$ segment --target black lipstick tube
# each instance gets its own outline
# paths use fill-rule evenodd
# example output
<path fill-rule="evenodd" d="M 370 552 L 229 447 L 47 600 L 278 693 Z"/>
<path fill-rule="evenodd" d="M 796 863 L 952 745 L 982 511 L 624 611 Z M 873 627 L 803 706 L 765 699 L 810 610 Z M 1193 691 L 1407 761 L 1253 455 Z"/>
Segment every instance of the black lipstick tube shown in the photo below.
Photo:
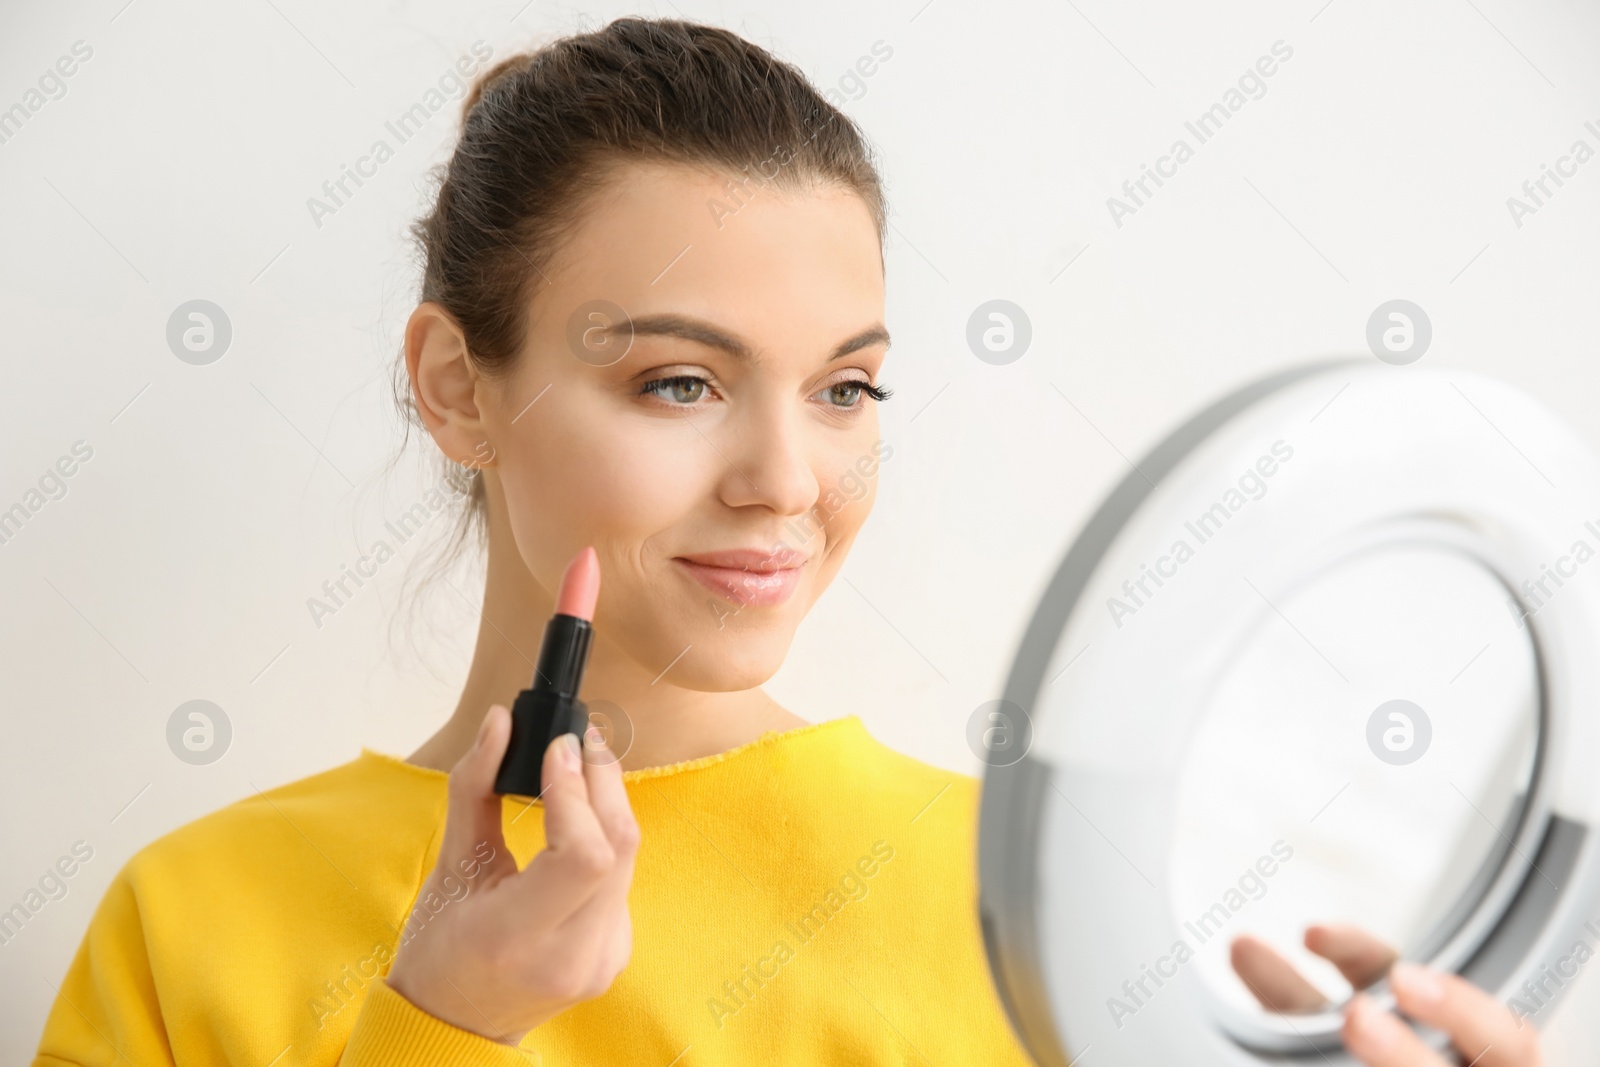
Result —
<path fill-rule="evenodd" d="M 589 621 L 576 616 L 557 613 L 551 617 L 544 631 L 539 659 L 531 687 L 520 692 L 511 709 L 511 731 L 507 750 L 497 774 L 494 792 L 538 798 L 542 794 L 541 775 L 543 756 L 550 743 L 562 733 L 574 733 L 581 748 L 588 721 L 587 706 L 577 697 L 590 646 L 593 629 Z"/>

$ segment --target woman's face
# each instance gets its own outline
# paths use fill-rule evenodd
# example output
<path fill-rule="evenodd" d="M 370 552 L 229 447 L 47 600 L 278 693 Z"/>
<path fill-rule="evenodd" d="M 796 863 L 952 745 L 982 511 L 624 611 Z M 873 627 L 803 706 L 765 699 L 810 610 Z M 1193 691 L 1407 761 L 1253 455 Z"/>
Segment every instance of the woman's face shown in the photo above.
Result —
<path fill-rule="evenodd" d="M 538 583 L 554 591 L 570 558 L 593 544 L 603 569 L 596 628 L 654 676 L 671 665 L 671 683 L 703 691 L 736 691 L 760 685 L 780 667 L 799 622 L 834 577 L 874 501 L 877 467 L 888 451 L 879 438 L 874 386 L 887 351 L 883 271 L 877 231 L 865 202 L 851 192 L 780 193 L 676 165 L 632 165 L 599 198 L 531 301 L 527 342 L 511 375 L 478 385 L 479 404 L 508 518 L 521 557 Z"/>

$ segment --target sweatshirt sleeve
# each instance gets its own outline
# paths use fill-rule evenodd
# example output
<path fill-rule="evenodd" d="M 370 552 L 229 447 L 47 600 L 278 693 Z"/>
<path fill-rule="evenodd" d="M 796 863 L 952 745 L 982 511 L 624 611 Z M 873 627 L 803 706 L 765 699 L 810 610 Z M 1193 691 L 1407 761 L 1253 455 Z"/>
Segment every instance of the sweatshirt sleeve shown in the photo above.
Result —
<path fill-rule="evenodd" d="M 115 1061 L 156 1066 L 174 1063 L 149 962 L 136 897 L 125 868 L 117 874 L 100 901 L 52 1004 L 35 1058 L 33 1067 L 59 1067 L 64 1064 L 96 1064 Z"/>
<path fill-rule="evenodd" d="M 341 1067 L 526 1067 L 541 1065 L 543 1057 L 456 1027 L 426 1013 L 381 980 L 371 983 L 340 1063 Z"/>
<path fill-rule="evenodd" d="M 186 1014 L 172 1020 L 163 1010 L 157 968 L 152 966 L 134 878 L 126 866 L 117 874 L 98 905 L 52 1005 L 31 1067 L 75 1067 L 116 1062 L 149 1067 L 193 1067 L 248 1059 L 247 1050 L 229 1046 L 219 1033 L 237 1029 Z M 542 1067 L 542 1057 L 455 1027 L 413 1005 L 381 980 L 371 981 L 338 1063 L 349 1067 Z M 199 937 L 185 945 L 168 945 L 164 951 L 206 952 Z M 196 990 L 168 990 L 176 1003 L 198 999 Z M 281 1063 L 308 1062 L 285 1048 Z M 333 1056 L 316 1055 L 315 1062 L 333 1063 Z"/>

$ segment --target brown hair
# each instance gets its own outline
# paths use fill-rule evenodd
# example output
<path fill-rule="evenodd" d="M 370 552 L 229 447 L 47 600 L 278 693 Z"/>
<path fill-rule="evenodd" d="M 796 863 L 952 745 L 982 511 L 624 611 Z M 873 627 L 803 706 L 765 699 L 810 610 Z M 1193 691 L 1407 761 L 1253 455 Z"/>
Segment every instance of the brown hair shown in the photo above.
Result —
<path fill-rule="evenodd" d="M 545 281 L 545 272 L 578 227 L 590 199 L 630 161 L 678 163 L 728 172 L 737 179 L 797 193 L 829 185 L 849 189 L 864 200 L 877 224 L 881 250 L 886 230 L 886 201 L 872 151 L 857 124 L 826 101 L 797 67 L 725 29 L 681 20 L 624 17 L 596 30 L 566 36 L 499 62 L 480 76 L 463 102 L 461 136 L 449 160 L 432 173 L 438 191 L 434 208 L 410 227 L 423 268 L 420 300 L 438 302 L 458 320 L 474 364 L 488 376 L 507 371 L 523 345 L 528 303 Z M 467 471 L 441 456 L 446 472 L 467 502 L 434 572 L 443 570 L 470 538 L 482 545 L 487 523 L 481 472 Z M 402 352 L 395 369 L 394 390 L 407 430 L 420 425 Z"/>

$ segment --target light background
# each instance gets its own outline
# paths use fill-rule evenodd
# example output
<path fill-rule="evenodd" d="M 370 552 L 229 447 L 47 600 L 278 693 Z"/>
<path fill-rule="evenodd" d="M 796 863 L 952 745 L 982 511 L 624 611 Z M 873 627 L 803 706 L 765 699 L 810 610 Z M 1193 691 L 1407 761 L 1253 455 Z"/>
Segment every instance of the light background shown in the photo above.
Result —
<path fill-rule="evenodd" d="M 1260 373 L 1317 355 L 1362 352 L 1369 313 L 1393 297 L 1418 302 L 1434 323 L 1429 362 L 1494 373 L 1534 393 L 1597 444 L 1595 338 L 1600 161 L 1591 161 L 1519 228 L 1505 202 L 1600 121 L 1600 7 L 1572 2 L 1110 3 L 671 4 L 640 10 L 729 26 L 796 63 L 861 123 L 882 154 L 893 222 L 887 255 L 892 399 L 881 412 L 890 444 L 875 514 L 769 689 L 811 721 L 858 713 L 884 742 L 929 762 L 976 774 L 964 731 L 974 708 L 998 696 L 1012 647 L 1059 552 L 1131 459 L 1201 403 Z M 157 835 L 235 799 L 353 758 L 359 745 L 406 754 L 452 709 L 475 631 L 477 584 L 460 578 L 427 620 L 391 636 L 404 563 L 398 559 L 318 629 L 305 604 L 418 496 L 420 477 L 382 475 L 398 443 L 387 378 L 416 284 L 406 225 L 423 210 L 424 172 L 448 154 L 460 104 L 453 100 L 335 215 L 315 225 L 305 205 L 479 39 L 499 57 L 630 11 L 539 2 L 314 4 L 301 0 L 113 0 L 7 9 L 0 17 L 0 109 L 9 108 L 80 39 L 94 54 L 0 151 L 0 298 L 5 344 L 0 511 L 13 505 L 79 439 L 95 454 L 0 552 L 5 742 L 0 748 L 0 910 L 12 905 L 79 839 L 95 856 L 0 954 L 0 1058 L 24 1061 L 100 893 L 123 860 Z M 1281 39 L 1294 55 L 1138 213 L 1114 225 L 1105 203 Z M 235 735 L 221 762 L 191 768 L 167 750 L 165 723 L 177 705 L 199 697 L 224 707 Z M 199 368 L 175 359 L 163 336 L 173 308 L 199 297 L 225 308 L 235 336 L 221 361 Z M 964 341 L 969 314 L 996 297 L 1020 304 L 1033 324 L 1030 350 L 1006 367 L 977 360 Z M 1553 1063 L 1593 1057 L 1582 1005 L 1564 1007 L 1550 1039 Z M 893 51 L 867 78 L 853 72 L 879 41 Z"/>

